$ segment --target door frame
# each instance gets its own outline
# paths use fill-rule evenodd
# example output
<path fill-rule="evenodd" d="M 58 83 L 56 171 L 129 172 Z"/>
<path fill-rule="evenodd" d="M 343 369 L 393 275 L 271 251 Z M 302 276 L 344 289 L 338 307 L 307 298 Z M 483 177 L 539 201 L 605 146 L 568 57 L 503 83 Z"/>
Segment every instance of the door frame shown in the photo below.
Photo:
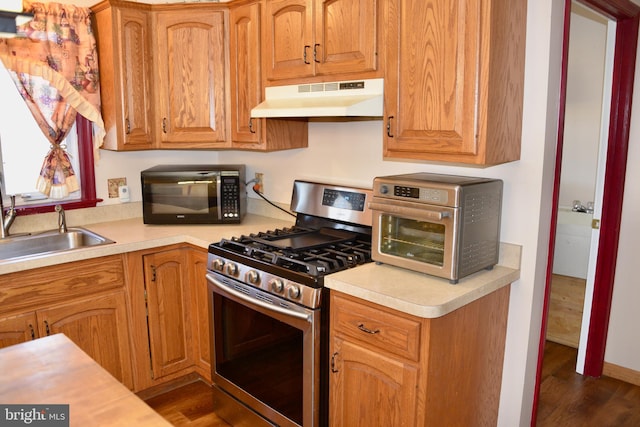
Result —
<path fill-rule="evenodd" d="M 632 101 L 640 16 L 640 7 L 629 0 L 576 0 L 576 1 L 616 22 L 616 36 L 611 96 L 611 106 L 603 200 L 603 206 L 601 223 L 591 316 L 585 360 L 584 375 L 598 377 L 602 373 L 612 298 L 623 202 L 623 192 L 626 172 Z M 547 266 L 543 313 L 540 337 L 531 426 L 535 426 L 538 406 L 548 313 L 558 210 L 559 187 L 562 158 L 566 94 L 567 71 L 571 4 L 572 0 L 565 0 L 565 7 L 558 129 L 548 262 Z"/>

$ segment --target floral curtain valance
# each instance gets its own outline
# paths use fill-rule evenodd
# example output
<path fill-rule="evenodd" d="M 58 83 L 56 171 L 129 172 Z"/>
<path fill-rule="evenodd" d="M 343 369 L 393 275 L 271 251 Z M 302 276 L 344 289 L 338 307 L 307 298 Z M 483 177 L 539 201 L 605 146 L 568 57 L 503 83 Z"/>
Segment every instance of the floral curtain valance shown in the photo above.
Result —
<path fill-rule="evenodd" d="M 33 20 L 19 27 L 16 38 L 0 39 L 0 58 L 16 83 L 19 91 L 43 132 L 51 144 L 51 148 L 44 160 L 42 170 L 36 184 L 38 190 L 52 198 L 64 198 L 71 192 L 78 190 L 79 186 L 64 146 L 63 142 L 79 113 L 94 123 L 94 150 L 101 146 L 105 133 L 100 110 L 99 70 L 96 43 L 91 24 L 91 13 L 89 9 L 72 5 L 55 3 L 40 3 L 24 1 L 25 11 L 35 14 Z"/>

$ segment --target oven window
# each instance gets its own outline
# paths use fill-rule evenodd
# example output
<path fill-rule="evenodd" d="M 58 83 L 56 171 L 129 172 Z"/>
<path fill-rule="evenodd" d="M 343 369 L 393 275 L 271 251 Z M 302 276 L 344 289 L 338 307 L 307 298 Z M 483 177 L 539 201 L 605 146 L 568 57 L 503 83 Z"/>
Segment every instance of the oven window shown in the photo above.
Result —
<path fill-rule="evenodd" d="M 215 356 L 216 372 L 220 375 L 298 424 L 302 425 L 303 413 L 303 332 L 293 327 L 244 306 L 218 294 L 214 294 Z"/>
<path fill-rule="evenodd" d="M 208 181 L 193 181 L 189 183 L 154 183 L 150 184 L 151 201 L 151 210 L 153 214 L 206 214 L 209 212 L 210 202 L 209 198 L 210 190 Z"/>
<path fill-rule="evenodd" d="M 443 267 L 444 257 L 445 224 L 402 218 L 382 213 L 380 232 L 380 252 L 386 254 L 400 257 Z"/>

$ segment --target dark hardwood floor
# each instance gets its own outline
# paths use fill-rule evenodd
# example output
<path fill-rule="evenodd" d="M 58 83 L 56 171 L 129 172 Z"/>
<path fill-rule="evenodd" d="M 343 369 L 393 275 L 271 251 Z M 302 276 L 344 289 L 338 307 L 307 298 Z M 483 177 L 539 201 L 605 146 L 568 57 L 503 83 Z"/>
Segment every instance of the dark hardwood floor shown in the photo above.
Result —
<path fill-rule="evenodd" d="M 229 427 L 229 425 L 217 416 L 214 411 L 211 387 L 202 381 L 196 381 L 165 393 L 146 400 L 146 403 L 173 425 L 179 427 Z"/>
<path fill-rule="evenodd" d="M 600 378 L 583 377 L 575 372 L 576 349 L 551 342 L 546 342 L 541 389 L 537 419 L 537 427 L 577 426 L 581 427 L 635 427 L 640 426 L 640 387 L 604 376 Z M 174 426 L 187 426 L 230 427 L 214 413 L 212 389 L 202 381 L 196 381 L 145 401 Z"/>
<path fill-rule="evenodd" d="M 537 427 L 575 426 L 586 427 L 607 427 L 640 426 L 640 387 L 604 376 L 599 378 L 585 377 L 575 373 L 577 350 L 563 345 L 547 341 L 545 347 L 541 388 L 537 418 Z"/>

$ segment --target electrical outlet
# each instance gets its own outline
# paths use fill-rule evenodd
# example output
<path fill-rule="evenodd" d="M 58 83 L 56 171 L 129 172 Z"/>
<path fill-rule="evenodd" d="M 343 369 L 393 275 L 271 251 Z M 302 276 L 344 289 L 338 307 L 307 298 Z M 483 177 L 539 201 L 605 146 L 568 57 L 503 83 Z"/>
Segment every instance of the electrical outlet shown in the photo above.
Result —
<path fill-rule="evenodd" d="M 108 179 L 108 190 L 109 198 L 118 198 L 119 196 L 119 187 L 122 186 L 126 185 L 126 178 L 111 178 L 113 179 Z"/>
<path fill-rule="evenodd" d="M 254 186 L 257 192 L 262 193 L 263 191 L 263 173 L 260 173 L 256 172 L 255 175 L 255 186 Z"/>

